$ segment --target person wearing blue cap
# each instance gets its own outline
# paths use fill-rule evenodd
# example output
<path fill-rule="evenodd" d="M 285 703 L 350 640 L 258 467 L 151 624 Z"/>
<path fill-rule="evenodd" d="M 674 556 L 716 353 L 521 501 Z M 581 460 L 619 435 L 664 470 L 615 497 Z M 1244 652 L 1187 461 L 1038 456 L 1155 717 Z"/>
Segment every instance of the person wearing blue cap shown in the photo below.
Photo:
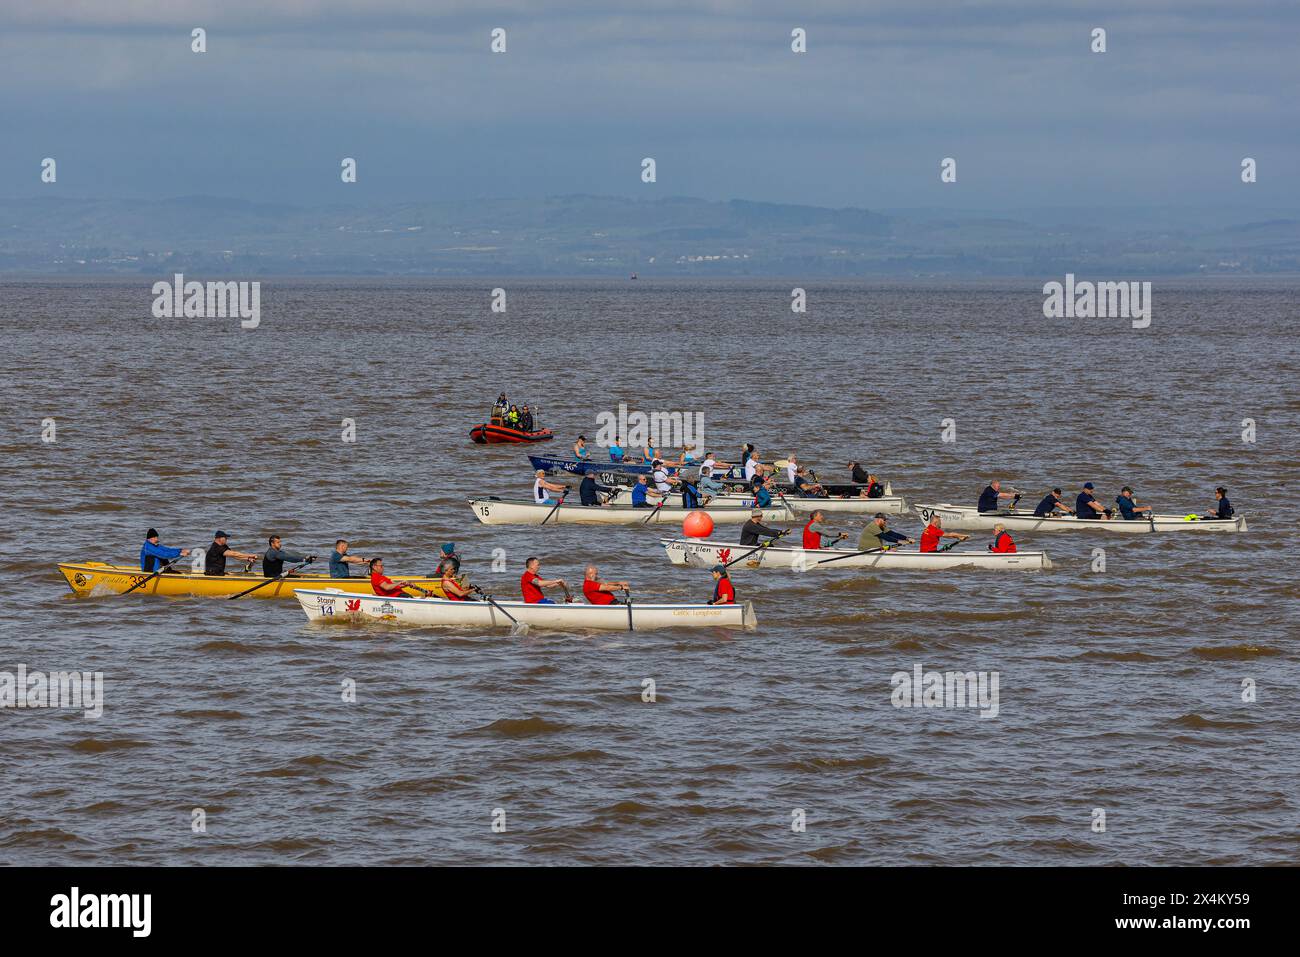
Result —
<path fill-rule="evenodd" d="M 1116 500 L 1116 504 L 1122 519 L 1131 521 L 1151 518 L 1150 514 L 1153 510 L 1151 506 L 1138 505 L 1134 497 L 1131 487 L 1126 485 L 1122 489 Z"/>
<path fill-rule="evenodd" d="M 726 565 L 717 564 L 712 567 L 711 572 L 715 582 L 713 597 L 707 604 L 736 604 L 735 590 L 729 577 Z"/>
<path fill-rule="evenodd" d="M 1082 490 L 1076 498 L 1075 513 L 1079 519 L 1107 519 L 1111 517 L 1109 511 L 1100 505 L 1093 494 L 1094 486 L 1090 481 L 1083 485 Z"/>
<path fill-rule="evenodd" d="M 228 547 L 227 540 L 227 533 L 218 529 L 214 534 L 214 539 L 205 552 L 205 561 L 204 574 L 208 576 L 222 576 L 226 574 L 226 556 L 251 563 L 257 561 L 259 556 L 253 554 L 238 552 Z"/>
<path fill-rule="evenodd" d="M 438 565 L 430 577 L 441 577 L 449 566 L 454 573 L 458 573 L 461 565 L 461 556 L 456 552 L 455 543 L 448 542 L 443 544 L 440 548 Z"/>

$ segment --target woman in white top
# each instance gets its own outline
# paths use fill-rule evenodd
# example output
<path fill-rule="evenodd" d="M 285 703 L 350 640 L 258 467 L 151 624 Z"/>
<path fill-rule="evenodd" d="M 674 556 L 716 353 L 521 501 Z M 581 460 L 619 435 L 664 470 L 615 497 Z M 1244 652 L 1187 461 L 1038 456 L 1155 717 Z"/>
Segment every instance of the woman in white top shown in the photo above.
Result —
<path fill-rule="evenodd" d="M 758 461 L 757 456 L 757 449 L 749 451 L 749 456 L 745 462 L 744 467 L 744 473 L 746 481 L 750 481 L 754 478 L 755 474 L 759 474 L 762 467 Z"/>
<path fill-rule="evenodd" d="M 788 458 L 788 463 L 786 469 L 789 484 L 794 484 L 798 468 L 795 455 L 792 453 Z"/>
<path fill-rule="evenodd" d="M 533 488 L 534 500 L 536 504 L 547 505 L 555 505 L 559 501 L 551 496 L 549 492 L 567 492 L 568 487 L 547 481 L 545 471 L 540 469 L 535 472 L 535 480 Z"/>

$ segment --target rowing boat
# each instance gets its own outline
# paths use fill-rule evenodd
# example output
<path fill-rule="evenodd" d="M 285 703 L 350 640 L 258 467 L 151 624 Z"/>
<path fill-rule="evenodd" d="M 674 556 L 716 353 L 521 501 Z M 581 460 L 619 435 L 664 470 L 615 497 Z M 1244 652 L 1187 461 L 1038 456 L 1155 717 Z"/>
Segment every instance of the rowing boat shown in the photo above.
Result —
<path fill-rule="evenodd" d="M 819 569 L 856 569 L 943 570 L 967 567 L 1002 570 L 1041 570 L 1053 568 L 1053 564 L 1043 551 L 1005 553 L 948 550 L 922 553 L 918 551 L 894 549 L 874 552 L 840 549 L 809 549 L 773 545 L 760 548 L 729 567 L 784 568 L 800 571 Z M 694 539 L 665 539 L 661 541 L 672 564 L 709 567 L 715 564 L 725 564 L 750 552 L 753 546 Z"/>
<path fill-rule="evenodd" d="M 679 522 L 694 511 L 706 511 L 715 523 L 743 523 L 751 517 L 751 508 L 736 506 L 710 507 L 698 510 L 665 505 L 661 507 L 637 508 L 627 505 L 583 506 L 579 504 L 567 503 L 559 506 L 539 504 L 527 501 L 490 498 L 469 500 L 475 516 L 481 523 L 491 525 L 587 524 L 592 525 L 631 525 Z M 791 513 L 782 506 L 763 510 L 762 521 L 786 521 Z"/>
<path fill-rule="evenodd" d="M 590 474 L 599 481 L 612 485 L 622 476 L 632 476 L 649 475 L 653 473 L 653 467 L 647 463 L 617 462 L 603 462 L 530 455 L 529 460 L 534 470 L 540 469 L 551 475 L 562 472 L 580 476 Z M 666 470 L 671 474 L 675 474 L 676 468 L 670 467 Z"/>
<path fill-rule="evenodd" d="M 988 530 L 1000 523 L 1008 530 L 1033 531 L 1065 531 L 1097 529 L 1118 533 L 1136 534 L 1171 531 L 1246 531 L 1246 517 L 1240 516 L 1229 519 L 1201 519 L 1191 520 L 1177 515 L 1154 515 L 1149 518 L 1127 520 L 1116 518 L 1108 520 L 1094 519 L 1081 519 L 1073 515 L 1035 517 L 1030 510 L 1015 510 L 981 513 L 974 507 L 942 504 L 917 504 L 914 509 L 926 523 L 936 514 L 941 520 L 944 528 L 950 530 Z"/>
<path fill-rule="evenodd" d="M 824 511 L 828 515 L 873 515 L 877 513 L 901 515 L 909 513 L 909 507 L 903 496 L 887 496 L 871 499 L 855 498 L 808 497 L 788 494 L 783 497 L 777 495 L 773 499 L 773 507 L 787 506 L 791 513 L 806 516 L 816 510 Z M 753 502 L 753 494 L 725 493 L 712 499 L 710 503 L 731 504 L 747 504 Z"/>
<path fill-rule="evenodd" d="M 477 444 L 491 444 L 528 443 L 548 440 L 554 437 L 553 432 L 548 429 L 529 431 L 512 427 L 488 423 L 476 425 L 470 432 L 470 439 Z"/>
<path fill-rule="evenodd" d="M 172 596 L 230 597 L 269 580 L 259 574 L 207 576 L 200 573 L 180 572 L 165 572 L 130 593 Z M 99 562 L 59 563 L 57 567 L 77 595 L 122 594 L 151 575 L 137 567 L 112 565 Z M 299 574 L 264 586 L 248 594 L 249 598 L 290 598 L 293 590 L 302 586 L 333 587 L 351 593 L 372 594 L 369 577 L 343 579 L 320 575 Z M 413 581 L 421 587 L 442 596 L 440 580 L 436 578 L 406 578 L 391 576 L 396 580 Z"/>
<path fill-rule="evenodd" d="M 510 628 L 514 624 L 505 612 L 522 623 L 536 628 L 566 631 L 596 631 L 607 632 L 649 630 L 684 627 L 718 627 L 753 631 L 758 624 L 750 601 L 739 604 L 656 604 L 636 601 L 632 604 L 592 605 L 579 603 L 531 604 L 520 601 L 451 601 L 446 599 L 354 597 L 332 589 L 298 589 L 294 592 L 309 620 L 315 621 L 338 619 L 380 620 L 413 625 L 457 626 L 479 628 Z"/>

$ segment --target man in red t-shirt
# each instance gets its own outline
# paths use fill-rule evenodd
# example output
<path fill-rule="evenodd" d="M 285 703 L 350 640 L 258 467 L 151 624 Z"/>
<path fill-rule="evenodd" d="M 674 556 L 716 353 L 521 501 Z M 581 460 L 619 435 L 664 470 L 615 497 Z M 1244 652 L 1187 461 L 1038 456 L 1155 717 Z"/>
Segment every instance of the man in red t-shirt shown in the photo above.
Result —
<path fill-rule="evenodd" d="M 585 570 L 583 586 L 584 596 L 589 603 L 595 605 L 609 605 L 618 603 L 612 593 L 622 590 L 626 592 L 630 587 L 630 583 L 626 581 L 612 582 L 603 582 L 599 580 L 597 567 L 593 564 L 589 564 Z"/>
<path fill-rule="evenodd" d="M 546 598 L 541 590 L 543 588 L 559 586 L 564 590 L 566 597 L 566 603 L 573 600 L 566 583 L 561 579 L 544 580 L 539 576 L 540 559 L 530 556 L 526 561 L 525 571 L 521 577 L 521 590 L 524 603 L 555 604 L 552 600 Z"/>
<path fill-rule="evenodd" d="M 823 548 L 823 538 L 832 536 L 832 532 L 824 527 L 825 513 L 819 509 L 813 511 L 810 520 L 803 528 L 802 545 L 805 550 Z M 840 531 L 830 544 L 834 544 L 847 537 L 846 533 Z"/>
<path fill-rule="evenodd" d="M 920 552 L 935 552 L 939 550 L 938 546 L 940 539 L 945 537 L 954 538 L 959 542 L 966 540 L 971 536 L 954 532 L 946 532 L 942 529 L 941 520 L 937 512 L 931 518 L 920 539 Z"/>
<path fill-rule="evenodd" d="M 735 604 L 735 591 L 724 565 L 718 564 L 712 568 L 711 573 L 715 581 L 714 597 L 707 604 Z"/>
<path fill-rule="evenodd" d="M 1017 548 L 1014 542 L 1002 523 L 998 523 L 993 527 L 994 536 L 993 543 L 988 546 L 990 552 L 999 553 L 1015 553 Z"/>
<path fill-rule="evenodd" d="M 373 591 L 377 595 L 383 597 L 395 597 L 402 596 L 404 588 L 409 586 L 403 582 L 396 582 L 385 576 L 382 558 L 374 558 L 369 563 L 370 577 Z"/>

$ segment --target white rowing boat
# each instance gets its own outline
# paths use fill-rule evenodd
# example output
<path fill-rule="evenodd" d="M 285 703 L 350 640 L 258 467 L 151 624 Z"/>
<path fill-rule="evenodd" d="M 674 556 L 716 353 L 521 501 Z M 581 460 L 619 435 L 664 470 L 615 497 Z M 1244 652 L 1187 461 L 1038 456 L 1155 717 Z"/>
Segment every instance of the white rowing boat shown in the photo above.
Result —
<path fill-rule="evenodd" d="M 456 601 L 432 598 L 392 598 L 351 595 L 335 589 L 296 589 L 295 596 L 311 621 L 342 619 L 378 620 L 413 625 L 452 626 L 472 628 L 512 628 L 511 616 L 530 627 L 561 631 L 636 631 L 688 627 L 714 627 L 753 631 L 758 624 L 751 602 L 730 605 L 686 604 L 665 604 L 634 601 L 630 604 L 594 605 L 579 603 L 531 604 L 520 601 Z"/>
<path fill-rule="evenodd" d="M 669 561 L 675 564 L 709 567 L 735 561 L 729 568 L 786 568 L 799 571 L 854 569 L 943 570 L 965 567 L 1004 570 L 1042 570 L 1054 567 L 1044 551 L 1026 551 L 1011 553 L 948 550 L 923 553 L 915 550 L 890 549 L 886 551 L 861 552 L 855 549 L 805 549 L 801 547 L 766 546 L 750 553 L 754 547 L 699 539 L 661 539 Z"/>
<path fill-rule="evenodd" d="M 1032 531 L 1067 531 L 1096 529 L 1118 533 L 1137 534 L 1171 531 L 1246 531 L 1246 518 L 1240 515 L 1230 519 L 1190 519 L 1174 515 L 1154 515 L 1150 518 L 1127 520 L 1118 517 L 1111 519 L 1081 519 L 1073 515 L 1061 515 L 1050 517 L 1035 517 L 1029 509 L 981 513 L 974 507 L 942 504 L 918 504 L 913 508 L 926 524 L 934 514 L 939 516 L 945 530 L 988 530 L 1000 523 L 1008 530 Z"/>
<path fill-rule="evenodd" d="M 785 515 L 791 520 L 800 515 L 806 516 L 818 508 L 828 515 L 873 515 L 877 513 L 900 515 L 909 513 L 909 505 L 902 496 L 886 496 L 877 498 L 804 497 L 786 492 L 784 499 L 773 495 L 773 507 L 789 508 Z M 750 494 L 729 492 L 712 497 L 710 507 L 716 505 L 734 507 L 742 505 L 748 506 L 754 499 Z M 621 489 L 614 493 L 614 501 L 628 500 L 628 493 Z"/>
<path fill-rule="evenodd" d="M 680 522 L 693 511 L 706 511 L 715 523 L 743 523 L 751 517 L 750 507 L 729 506 L 692 509 L 666 505 L 647 508 L 635 508 L 629 505 L 583 506 L 569 501 L 558 507 L 517 500 L 473 499 L 468 502 L 478 520 L 489 525 L 591 524 L 596 525 L 632 525 Z M 763 510 L 762 521 L 787 521 L 791 513 L 783 507 Z"/>

